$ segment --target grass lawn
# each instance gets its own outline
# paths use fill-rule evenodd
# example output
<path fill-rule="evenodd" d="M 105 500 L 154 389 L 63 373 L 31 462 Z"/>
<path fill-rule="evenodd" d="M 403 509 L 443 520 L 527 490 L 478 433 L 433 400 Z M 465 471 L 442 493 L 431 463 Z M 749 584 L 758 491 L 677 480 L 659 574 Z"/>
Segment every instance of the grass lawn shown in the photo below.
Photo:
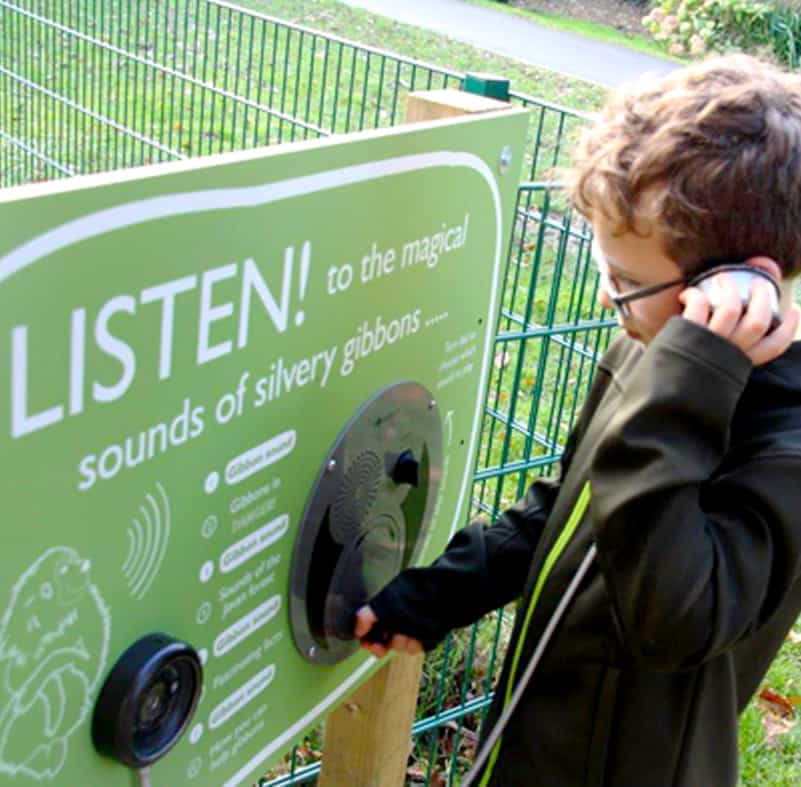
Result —
<path fill-rule="evenodd" d="M 3 77 L 0 119 L 3 129 L 40 154 L 25 155 L 8 140 L 0 139 L 0 185 L 11 185 L 73 173 L 85 173 L 315 137 L 319 130 L 341 132 L 394 124 L 402 115 L 407 90 L 443 87 L 447 77 L 348 44 L 332 43 L 309 34 L 257 22 L 222 6 L 178 0 L 169 4 L 114 4 L 95 16 L 89 6 L 60 6 L 51 12 L 55 20 L 84 32 L 88 38 L 58 37 L 51 28 L 35 28 L 36 47 L 16 44 L 17 38 L 34 35 L 14 13 L 0 30 L 0 40 L 9 54 L 11 68 L 51 94 Z M 248 0 L 240 5 L 357 42 L 436 64 L 450 72 L 489 71 L 509 78 L 515 91 L 579 111 L 595 111 L 603 102 L 603 92 L 596 86 L 539 68 L 521 66 L 509 59 L 345 6 L 333 0 Z M 115 48 L 158 64 L 157 68 L 91 44 L 93 35 Z M 542 131 L 545 149 L 558 136 L 550 127 L 561 122 L 553 111 Z M 51 98 L 64 95 L 87 112 Z M 249 97 L 252 106 L 230 99 L 230 95 Z M 173 78 L 166 75 L 174 68 L 186 77 Z M 456 77 L 447 80 L 449 87 L 458 85 Z M 38 48 L 49 54 L 45 59 L 36 54 Z"/>
<path fill-rule="evenodd" d="M 740 747 L 741 785 L 749 787 L 797 787 L 801 782 L 801 729 L 796 720 L 797 709 L 801 707 L 801 625 L 797 623 L 771 667 L 763 685 L 768 689 L 780 695 L 777 701 L 768 694 L 765 699 L 754 699 L 740 720 Z"/>
<path fill-rule="evenodd" d="M 603 91 L 597 86 L 543 69 L 530 66 L 430 32 L 347 6 L 335 0 L 305 0 L 301 3 L 296 0 L 239 0 L 239 5 L 314 28 L 358 42 L 459 71 L 484 71 L 494 73 L 512 79 L 512 89 L 580 111 L 592 111 L 599 108 L 603 101 Z"/>

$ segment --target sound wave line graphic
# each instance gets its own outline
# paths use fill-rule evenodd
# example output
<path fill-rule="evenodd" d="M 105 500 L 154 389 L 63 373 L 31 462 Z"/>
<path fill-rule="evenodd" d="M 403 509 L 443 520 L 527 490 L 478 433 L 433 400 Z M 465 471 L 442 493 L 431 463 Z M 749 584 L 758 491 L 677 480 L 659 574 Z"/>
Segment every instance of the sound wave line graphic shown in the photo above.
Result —
<path fill-rule="evenodd" d="M 169 541 L 171 527 L 169 499 L 162 485 L 156 481 L 157 496 L 147 491 L 145 498 L 145 502 L 139 506 L 139 516 L 133 516 L 128 529 L 128 550 L 122 569 L 130 593 L 135 600 L 142 600 L 149 590 L 159 571 L 164 560 Z"/>

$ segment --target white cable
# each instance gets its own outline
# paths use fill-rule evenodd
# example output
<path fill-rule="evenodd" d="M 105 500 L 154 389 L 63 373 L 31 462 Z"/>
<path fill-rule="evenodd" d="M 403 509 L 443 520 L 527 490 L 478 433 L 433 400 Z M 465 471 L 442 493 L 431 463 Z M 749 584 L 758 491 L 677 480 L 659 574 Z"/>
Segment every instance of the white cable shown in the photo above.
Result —
<path fill-rule="evenodd" d="M 461 787 L 470 787 L 473 783 L 506 726 L 522 696 L 556 628 L 597 554 L 597 548 L 594 543 L 588 551 L 551 617 L 523 674 L 508 704 L 501 714 L 469 771 L 461 783 Z"/>

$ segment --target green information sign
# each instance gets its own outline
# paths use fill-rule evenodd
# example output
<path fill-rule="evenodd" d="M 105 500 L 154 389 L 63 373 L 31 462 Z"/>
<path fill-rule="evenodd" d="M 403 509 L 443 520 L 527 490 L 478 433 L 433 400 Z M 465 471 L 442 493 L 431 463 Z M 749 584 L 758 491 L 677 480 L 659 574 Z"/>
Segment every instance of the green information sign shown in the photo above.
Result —
<path fill-rule="evenodd" d="M 92 730 L 94 707 L 108 674 L 131 644 L 156 631 L 193 646 L 203 665 L 202 693 L 185 736 L 151 771 L 154 786 L 252 784 L 306 729 L 327 713 L 379 665 L 347 638 L 348 605 L 410 561 L 423 564 L 434 557 L 466 516 L 471 474 L 526 124 L 525 112 L 508 112 L 13 189 L 0 194 L 0 443 L 4 515 L 0 578 L 0 783 L 130 787 L 125 766 L 96 752 Z M 133 728 L 145 737 L 163 709 L 158 702 L 137 712 Z M 171 702 L 183 674 L 155 686 Z"/>

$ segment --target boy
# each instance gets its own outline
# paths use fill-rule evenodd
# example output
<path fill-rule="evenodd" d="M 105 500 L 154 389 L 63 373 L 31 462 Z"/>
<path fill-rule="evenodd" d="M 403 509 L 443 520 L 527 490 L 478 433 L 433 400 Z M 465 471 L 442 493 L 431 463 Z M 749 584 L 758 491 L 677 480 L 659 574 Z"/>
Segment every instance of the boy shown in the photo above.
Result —
<path fill-rule="evenodd" d="M 731 56 L 690 67 L 654 82 L 637 84 L 614 98 L 580 145 L 573 186 L 574 202 L 593 224 L 605 308 L 616 307 L 624 331 L 600 363 L 589 398 L 565 449 L 559 481 L 540 480 L 491 528 L 477 521 L 457 534 L 432 567 L 406 570 L 357 614 L 356 634 L 363 637 L 377 619 L 394 633 L 391 648 L 414 652 L 520 596 L 522 602 L 484 736 L 497 720 L 564 591 L 592 544 L 599 550 L 477 783 L 483 787 L 733 787 L 737 781 L 737 720 L 801 610 L 801 342 L 793 342 L 800 316 L 792 303 L 792 278 L 801 270 L 801 80 L 746 56 Z M 771 331 L 770 282 L 756 277 L 746 307 L 727 273 L 717 277 L 723 293 L 714 310 L 702 290 L 686 286 L 690 277 L 725 260 L 744 260 L 781 282 L 781 325 Z M 387 649 L 362 643 L 379 656 Z"/>

